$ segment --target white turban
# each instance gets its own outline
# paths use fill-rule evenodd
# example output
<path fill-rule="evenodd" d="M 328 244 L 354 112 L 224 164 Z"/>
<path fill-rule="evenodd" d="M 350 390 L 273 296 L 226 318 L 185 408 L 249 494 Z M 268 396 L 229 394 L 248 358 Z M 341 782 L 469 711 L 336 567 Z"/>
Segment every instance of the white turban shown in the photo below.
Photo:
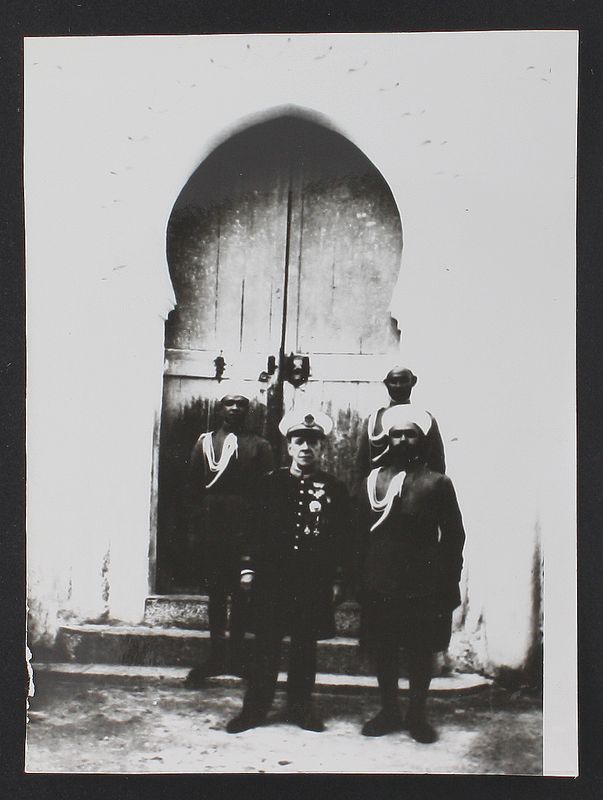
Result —
<path fill-rule="evenodd" d="M 239 396 L 248 400 L 256 394 L 255 385 L 253 381 L 246 381 L 230 378 L 226 378 L 220 382 L 220 390 L 219 399 L 221 400 L 228 396 Z"/>
<path fill-rule="evenodd" d="M 381 421 L 383 431 L 387 434 L 393 429 L 403 429 L 412 424 L 419 428 L 425 436 L 432 424 L 432 417 L 428 412 L 411 404 L 399 404 L 389 407 L 384 413 Z"/>

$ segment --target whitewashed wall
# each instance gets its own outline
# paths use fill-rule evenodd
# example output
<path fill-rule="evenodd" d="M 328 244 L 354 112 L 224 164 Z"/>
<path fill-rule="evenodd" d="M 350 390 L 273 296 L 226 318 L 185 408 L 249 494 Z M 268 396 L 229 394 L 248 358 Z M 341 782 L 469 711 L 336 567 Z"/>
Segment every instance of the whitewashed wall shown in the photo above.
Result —
<path fill-rule="evenodd" d="M 388 180 L 400 210 L 404 236 L 401 276 L 391 306 L 402 330 L 401 357 L 420 377 L 415 397 L 436 413 L 446 441 L 449 470 L 457 488 L 467 527 L 465 582 L 470 602 L 463 632 L 454 639 L 453 654 L 487 670 L 523 665 L 530 642 L 534 553 L 540 531 L 545 552 L 547 647 L 557 647 L 556 630 L 571 631 L 563 652 L 572 652 L 575 578 L 574 437 L 574 253 L 576 38 L 572 32 L 540 33 L 82 38 L 29 39 L 25 48 L 28 353 L 28 563 L 32 637 L 53 638 L 61 609 L 77 618 L 140 621 L 147 592 L 153 429 L 161 398 L 164 320 L 174 301 L 165 258 L 165 229 L 175 198 L 192 172 L 217 143 L 240 127 L 290 105 L 318 114 L 362 149 Z"/>

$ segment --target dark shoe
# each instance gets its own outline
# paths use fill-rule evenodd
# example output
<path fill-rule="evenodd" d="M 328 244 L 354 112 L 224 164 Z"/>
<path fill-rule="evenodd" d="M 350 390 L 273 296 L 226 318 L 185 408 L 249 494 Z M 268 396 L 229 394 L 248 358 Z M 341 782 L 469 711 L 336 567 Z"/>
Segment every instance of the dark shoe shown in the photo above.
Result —
<path fill-rule="evenodd" d="M 324 731 L 325 727 L 323 720 L 320 717 L 313 709 L 306 709 L 300 716 L 297 723 L 301 729 L 314 732 L 320 732 Z"/>
<path fill-rule="evenodd" d="M 205 680 L 207 676 L 204 668 L 200 666 L 191 669 L 187 675 L 184 682 L 184 686 L 189 689 L 196 689 L 200 688 L 205 684 Z"/>
<path fill-rule="evenodd" d="M 258 714 L 243 711 L 240 714 L 229 721 L 226 726 L 226 732 L 232 734 L 241 732 L 264 725 L 265 717 Z"/>
<path fill-rule="evenodd" d="M 220 662 L 211 659 L 203 664 L 195 667 L 191 669 L 185 679 L 184 684 L 186 688 L 195 689 L 202 688 L 205 684 L 206 678 L 213 676 L 224 674 L 224 665 Z"/>
<path fill-rule="evenodd" d="M 403 730 L 405 729 L 405 723 L 399 711 L 389 711 L 381 709 L 377 715 L 365 723 L 362 729 L 362 735 L 367 736 L 376 737 Z"/>
<path fill-rule="evenodd" d="M 424 716 L 413 717 L 409 716 L 407 719 L 407 724 L 408 730 L 413 739 L 421 743 L 429 744 L 437 741 L 438 736 L 437 732 Z"/>

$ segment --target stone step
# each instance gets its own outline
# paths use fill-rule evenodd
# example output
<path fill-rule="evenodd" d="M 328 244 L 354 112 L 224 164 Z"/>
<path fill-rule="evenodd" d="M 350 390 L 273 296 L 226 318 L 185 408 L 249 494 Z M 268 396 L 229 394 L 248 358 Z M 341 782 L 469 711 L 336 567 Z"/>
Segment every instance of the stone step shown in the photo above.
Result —
<path fill-rule="evenodd" d="M 68 663 L 32 663 L 34 683 L 46 677 L 52 677 L 60 679 L 79 679 L 100 684 L 133 684 L 146 683 L 177 687 L 182 685 L 188 672 L 187 667 L 131 666 L 92 663 L 88 664 Z M 346 675 L 336 675 L 328 673 L 318 673 L 316 677 L 316 691 L 334 694 L 376 693 L 378 689 L 377 680 L 374 676 Z M 492 684 L 492 680 L 480 675 L 469 673 L 453 673 L 444 677 L 435 677 L 431 682 L 430 693 L 443 694 L 450 693 L 454 694 L 478 691 Z M 208 686 L 219 686 L 232 687 L 243 686 L 243 681 L 239 677 L 226 675 L 208 678 Z M 405 694 L 408 690 L 408 679 L 399 678 L 399 691 Z M 286 673 L 281 672 L 278 679 L 281 689 L 286 682 Z"/>
<path fill-rule="evenodd" d="M 176 628 L 90 624 L 66 625 L 60 628 L 57 641 L 58 650 L 65 655 L 66 659 L 73 662 L 141 666 L 160 666 L 189 667 L 204 661 L 209 656 L 209 633 L 205 630 L 187 630 Z M 337 637 L 332 639 L 320 641 L 318 645 L 317 666 L 319 672 L 350 675 L 369 675 L 373 673 L 370 664 L 360 655 L 357 639 L 346 637 Z M 288 654 L 288 640 L 284 639 L 282 661 L 286 666 Z"/>
<path fill-rule="evenodd" d="M 144 623 L 153 626 L 173 627 L 185 629 L 204 630 L 208 629 L 208 597 L 203 595 L 152 595 L 146 598 L 144 618 Z M 345 602 L 338 606 L 335 611 L 336 632 L 338 636 L 349 637 L 357 637 L 359 633 L 360 612 L 358 603 L 353 602 Z"/>

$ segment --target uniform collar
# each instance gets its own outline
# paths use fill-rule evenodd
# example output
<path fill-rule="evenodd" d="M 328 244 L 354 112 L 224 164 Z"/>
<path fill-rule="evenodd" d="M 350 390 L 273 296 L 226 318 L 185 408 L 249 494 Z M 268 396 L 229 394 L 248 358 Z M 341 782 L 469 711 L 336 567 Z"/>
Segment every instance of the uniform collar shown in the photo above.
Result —
<path fill-rule="evenodd" d="M 320 475 L 320 471 L 316 470 L 311 473 L 303 473 L 292 463 L 288 470 L 288 474 L 292 477 L 297 480 L 311 480 L 316 479 Z"/>

